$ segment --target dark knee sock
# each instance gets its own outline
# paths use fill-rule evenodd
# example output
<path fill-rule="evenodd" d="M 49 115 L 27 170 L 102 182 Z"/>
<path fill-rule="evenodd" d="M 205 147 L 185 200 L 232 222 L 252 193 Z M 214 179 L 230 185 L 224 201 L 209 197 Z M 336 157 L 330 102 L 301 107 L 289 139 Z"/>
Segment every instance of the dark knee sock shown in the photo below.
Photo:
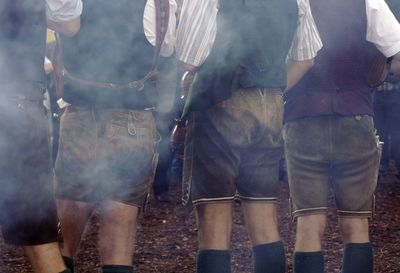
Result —
<path fill-rule="evenodd" d="M 196 273 L 231 273 L 231 255 L 230 251 L 226 250 L 199 250 L 197 256 L 197 269 Z"/>
<path fill-rule="evenodd" d="M 63 256 L 63 259 L 65 264 L 67 268 L 68 269 L 69 269 L 71 273 L 74 273 L 74 263 L 73 259 L 69 257 Z"/>
<path fill-rule="evenodd" d="M 73 273 L 68 269 L 65 270 L 59 273 Z"/>
<path fill-rule="evenodd" d="M 370 243 L 350 243 L 345 245 L 344 251 L 343 264 L 342 273 L 373 273 L 373 252 L 372 247 Z"/>
<path fill-rule="evenodd" d="M 257 245 L 253 247 L 253 261 L 254 267 L 253 272 L 256 273 L 268 272 L 269 273 L 285 273 L 286 265 L 285 252 L 284 245 L 282 241 L 278 241 L 272 243 Z"/>
<path fill-rule="evenodd" d="M 102 267 L 102 273 L 134 273 L 134 271 L 133 266 L 119 265 L 105 265 L 103 266 Z"/>
<path fill-rule="evenodd" d="M 295 252 L 294 255 L 294 273 L 323 273 L 324 271 L 324 259 L 322 250 L 317 252 Z"/>

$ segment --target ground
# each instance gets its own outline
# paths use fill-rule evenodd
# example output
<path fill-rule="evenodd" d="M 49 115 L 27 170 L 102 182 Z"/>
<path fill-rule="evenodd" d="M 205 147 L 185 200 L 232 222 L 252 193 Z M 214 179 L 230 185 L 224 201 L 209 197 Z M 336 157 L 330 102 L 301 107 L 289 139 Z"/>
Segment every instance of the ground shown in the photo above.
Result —
<path fill-rule="evenodd" d="M 176 200 L 173 204 L 160 203 L 151 198 L 147 209 L 141 220 L 141 224 L 138 231 L 138 239 L 136 251 L 134 257 L 134 263 L 137 273 L 194 273 L 196 249 L 196 231 L 194 214 L 179 204 L 179 186 L 174 184 L 171 191 Z M 400 180 L 396 179 L 392 172 L 380 177 L 376 194 L 376 214 L 371 224 L 371 238 L 374 247 L 375 273 L 400 273 Z M 239 204 L 235 204 L 235 212 L 233 236 L 232 240 L 233 258 L 232 265 L 234 273 L 251 273 L 251 246 L 245 231 L 244 223 Z M 97 218 L 95 216 L 91 221 L 76 259 L 76 273 L 95 273 L 99 272 L 100 263 L 96 243 L 96 237 L 98 226 Z M 326 232 L 324 244 L 327 273 L 339 273 L 342 256 L 342 244 L 337 228 L 337 219 L 333 208 L 329 213 L 329 225 Z M 286 245 L 288 273 L 292 272 L 291 262 L 293 247 L 295 225 L 290 218 L 288 210 L 288 188 L 286 182 L 281 182 L 279 192 L 279 217 L 282 235 Z M 20 249 L 4 245 L 3 241 L 0 235 L 0 273 L 23 273 L 31 271 Z"/>

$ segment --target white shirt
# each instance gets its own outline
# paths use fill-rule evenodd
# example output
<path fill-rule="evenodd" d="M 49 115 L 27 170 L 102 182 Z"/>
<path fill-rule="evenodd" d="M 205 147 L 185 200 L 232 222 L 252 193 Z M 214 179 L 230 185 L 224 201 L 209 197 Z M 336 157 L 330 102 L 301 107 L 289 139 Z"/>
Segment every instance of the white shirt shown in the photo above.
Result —
<path fill-rule="evenodd" d="M 83 7 L 82 0 L 46 0 L 47 17 L 51 20 L 57 22 L 73 20 L 81 15 Z M 171 56 L 174 51 L 175 43 L 176 16 L 177 6 L 176 0 L 169 0 L 170 7 L 168 27 L 166 35 L 162 45 L 160 54 L 166 57 Z M 144 32 L 148 41 L 154 46 L 156 42 L 156 25 L 155 4 L 153 0 L 148 0 L 145 7 L 143 19 Z M 114 0 L 107 0 L 112 1 Z"/>
<path fill-rule="evenodd" d="M 170 7 L 169 14 L 169 21 L 167 30 L 161 49 L 160 54 L 165 57 L 171 56 L 174 51 L 175 47 L 176 23 L 176 18 L 177 4 L 175 0 L 169 0 Z M 144 28 L 144 32 L 147 39 L 153 46 L 155 46 L 156 40 L 156 21 L 155 8 L 155 4 L 153 0 L 148 0 L 145 7 L 144 14 L 143 22 Z"/>
<path fill-rule="evenodd" d="M 195 66 L 199 66 L 204 62 L 212 48 L 216 36 L 218 5 L 218 0 L 186 0 L 183 4 L 181 14 L 180 22 L 177 33 L 177 58 L 181 61 Z M 300 61 L 314 58 L 322 46 L 322 43 L 312 15 L 308 0 L 298 0 L 299 11 L 298 26 L 288 57 L 294 60 Z"/>
<path fill-rule="evenodd" d="M 366 40 L 374 44 L 386 57 L 390 57 L 394 55 L 400 51 L 400 25 L 384 0 L 366 0 L 366 4 L 367 22 L 368 22 Z"/>
<path fill-rule="evenodd" d="M 183 5 L 177 35 L 177 58 L 183 62 L 196 66 L 201 65 L 207 57 L 212 47 L 216 33 L 216 19 L 218 11 L 218 0 L 186 0 Z M 367 28 L 367 32 L 366 39 L 375 45 L 385 56 L 390 57 L 400 51 L 400 25 L 389 8 L 384 0 L 366 0 Z M 298 0 L 299 10 L 299 21 L 297 30 L 288 57 L 294 60 L 303 60 L 314 56 L 316 52 L 320 49 L 322 45 L 311 14 L 308 0 Z"/>
<path fill-rule="evenodd" d="M 82 0 L 46 0 L 46 12 L 47 18 L 51 20 L 51 21 L 58 22 L 69 21 L 75 19 L 81 15 L 82 11 Z"/>

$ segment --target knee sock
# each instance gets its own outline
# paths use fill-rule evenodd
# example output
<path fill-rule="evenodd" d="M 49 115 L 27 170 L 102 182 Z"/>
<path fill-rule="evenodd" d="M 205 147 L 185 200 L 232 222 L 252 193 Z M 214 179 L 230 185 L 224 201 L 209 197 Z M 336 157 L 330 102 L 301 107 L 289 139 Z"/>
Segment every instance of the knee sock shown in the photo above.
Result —
<path fill-rule="evenodd" d="M 230 251 L 226 250 L 213 250 L 209 249 L 207 250 L 202 250 L 198 251 L 197 258 L 197 269 L 196 273 L 231 273 L 231 255 Z"/>
<path fill-rule="evenodd" d="M 285 252 L 284 245 L 282 241 L 278 241 L 272 243 L 257 245 L 253 247 L 253 272 L 256 273 L 268 272 L 269 273 L 285 273 L 286 265 Z"/>
<path fill-rule="evenodd" d="M 322 250 L 317 252 L 295 252 L 294 255 L 294 273 L 324 273 L 324 259 Z"/>
<path fill-rule="evenodd" d="M 73 273 L 68 269 L 65 270 L 59 273 Z"/>
<path fill-rule="evenodd" d="M 102 268 L 102 273 L 134 273 L 134 271 L 133 266 L 119 265 L 103 265 Z"/>
<path fill-rule="evenodd" d="M 73 259 L 69 257 L 64 256 L 62 257 L 67 268 L 68 269 L 69 269 L 71 273 L 74 273 L 74 263 Z"/>
<path fill-rule="evenodd" d="M 372 247 L 370 243 L 350 243 L 345 245 L 344 252 L 343 262 L 342 273 L 373 273 L 373 252 Z"/>

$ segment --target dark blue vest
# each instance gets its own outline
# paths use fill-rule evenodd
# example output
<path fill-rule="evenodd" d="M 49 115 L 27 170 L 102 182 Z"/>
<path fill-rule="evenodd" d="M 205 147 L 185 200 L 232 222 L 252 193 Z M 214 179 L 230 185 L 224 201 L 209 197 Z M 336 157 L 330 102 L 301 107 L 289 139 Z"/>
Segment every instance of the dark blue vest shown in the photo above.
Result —
<path fill-rule="evenodd" d="M 250 88 L 254 87 L 269 88 L 279 88 L 283 89 L 286 85 L 286 70 L 285 61 L 296 29 L 298 18 L 297 0 L 221 0 L 217 20 L 217 30 L 216 39 L 209 56 L 198 72 L 198 79 L 192 89 L 191 100 L 188 106 L 190 110 L 196 110 L 205 109 L 217 103 L 229 98 L 234 91 L 240 88 Z"/>
<path fill-rule="evenodd" d="M 46 30 L 45 4 L 43 0 L 2 0 L 0 7 L 0 84 L 6 84 L 18 82 L 44 82 L 44 62 Z"/>
<path fill-rule="evenodd" d="M 148 73 L 152 66 L 154 48 L 146 39 L 143 28 L 143 17 L 146 0 L 120 0 L 116 1 L 104 0 L 85 0 L 83 12 L 81 18 L 81 28 L 78 34 L 72 38 L 62 37 L 63 55 L 64 66 L 70 73 L 84 80 L 125 84 L 142 78 Z M 140 108 L 153 106 L 154 90 L 149 84 L 144 91 L 138 92 L 131 90 L 108 90 L 79 85 L 66 81 L 64 89 L 64 99 L 76 105 L 90 105 L 104 107 Z"/>

